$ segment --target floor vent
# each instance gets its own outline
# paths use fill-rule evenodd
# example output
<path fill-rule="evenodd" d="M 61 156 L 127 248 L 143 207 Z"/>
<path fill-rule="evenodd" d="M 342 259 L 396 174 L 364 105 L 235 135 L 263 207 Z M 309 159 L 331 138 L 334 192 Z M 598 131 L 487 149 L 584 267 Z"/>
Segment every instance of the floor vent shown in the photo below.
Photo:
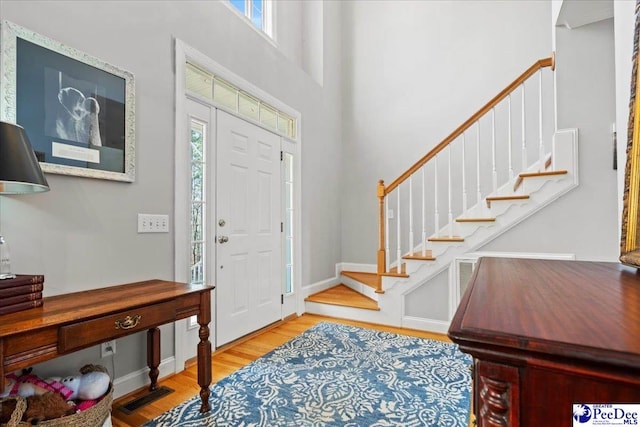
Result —
<path fill-rule="evenodd" d="M 164 386 L 160 386 L 155 390 L 148 393 L 140 397 L 134 399 L 118 407 L 118 409 L 128 415 L 132 414 L 134 412 L 142 407 L 151 403 L 175 391 L 170 388 Z"/>

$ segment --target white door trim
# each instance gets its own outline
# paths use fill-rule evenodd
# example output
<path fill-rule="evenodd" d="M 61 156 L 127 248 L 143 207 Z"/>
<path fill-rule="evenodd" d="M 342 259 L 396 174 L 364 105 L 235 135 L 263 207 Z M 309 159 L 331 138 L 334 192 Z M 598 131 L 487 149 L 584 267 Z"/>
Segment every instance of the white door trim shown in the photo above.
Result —
<path fill-rule="evenodd" d="M 184 190 L 189 188 L 189 151 L 178 143 L 189 132 L 187 116 L 187 100 L 190 98 L 199 102 L 225 111 L 244 120 L 248 119 L 213 102 L 187 93 L 185 81 L 186 73 L 185 65 L 187 61 L 202 67 L 210 71 L 247 92 L 265 101 L 274 107 L 296 119 L 296 130 L 294 139 L 282 137 L 283 142 L 287 141 L 295 145 L 296 165 L 295 172 L 296 209 L 295 222 L 298 232 L 294 239 L 295 248 L 294 261 L 298 267 L 294 274 L 295 279 L 294 288 L 295 312 L 290 313 L 283 311 L 282 317 L 295 313 L 299 315 L 304 312 L 304 302 L 301 290 L 302 233 L 301 222 L 301 161 L 302 157 L 301 134 L 302 117 L 298 111 L 229 70 L 197 50 L 176 38 L 175 43 L 175 99 L 176 111 L 175 115 L 174 212 L 173 230 L 174 234 L 174 281 L 185 282 L 189 281 L 189 259 L 188 255 L 189 237 L 189 193 Z M 175 323 L 174 342 L 174 350 L 177 372 L 184 370 L 184 362 L 189 358 L 185 352 L 185 347 L 181 345 L 188 328 L 187 320 L 183 320 Z M 210 326 L 211 332 L 216 329 Z M 265 127 L 258 123 L 254 124 Z"/>
<path fill-rule="evenodd" d="M 300 143 L 294 140 L 285 137 L 281 137 L 281 148 L 284 153 L 289 153 L 293 155 L 294 161 L 293 177 L 294 185 L 294 247 L 293 262 L 294 266 L 293 275 L 293 292 L 287 295 L 283 290 L 284 299 L 283 310 L 283 318 L 290 314 L 296 313 L 299 316 L 304 313 L 304 297 L 301 286 L 302 279 L 301 266 L 301 236 L 302 231 L 301 216 L 301 166 Z M 284 246 L 284 232 L 283 235 L 283 256 L 285 251 Z M 283 205 L 283 216 L 284 218 L 284 202 Z"/>

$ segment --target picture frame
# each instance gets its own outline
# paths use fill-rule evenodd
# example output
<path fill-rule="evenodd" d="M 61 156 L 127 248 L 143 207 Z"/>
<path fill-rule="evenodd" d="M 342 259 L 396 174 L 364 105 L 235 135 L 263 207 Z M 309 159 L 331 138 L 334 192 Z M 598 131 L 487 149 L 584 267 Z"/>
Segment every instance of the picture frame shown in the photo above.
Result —
<path fill-rule="evenodd" d="M 133 74 L 76 49 L 29 30 L 4 19 L 0 24 L 0 120 L 17 124 L 24 127 L 43 170 L 49 173 L 128 182 L 135 182 L 135 87 Z"/>
<path fill-rule="evenodd" d="M 640 218 L 639 214 L 640 206 L 640 96 L 638 92 L 640 85 L 640 69 L 639 65 L 640 59 L 639 49 L 640 31 L 640 2 L 636 2 L 635 17 L 635 28 L 633 50 L 628 128 L 627 133 L 627 141 L 623 203 L 623 210 L 621 224 L 620 262 L 633 267 L 640 268 Z"/>

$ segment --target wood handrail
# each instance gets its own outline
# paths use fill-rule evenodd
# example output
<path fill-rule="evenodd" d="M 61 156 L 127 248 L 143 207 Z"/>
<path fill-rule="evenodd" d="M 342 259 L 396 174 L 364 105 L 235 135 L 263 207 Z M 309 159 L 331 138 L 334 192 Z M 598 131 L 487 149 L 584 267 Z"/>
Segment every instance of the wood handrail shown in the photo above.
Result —
<path fill-rule="evenodd" d="M 384 188 L 384 194 L 387 195 L 413 174 L 418 171 L 421 167 L 446 147 L 501 101 L 504 99 L 520 85 L 539 70 L 546 67 L 551 67 L 553 71 L 555 68 L 555 54 L 550 57 L 538 60 L 497 95 L 457 128 L 449 135 L 399 177 L 390 184 Z"/>

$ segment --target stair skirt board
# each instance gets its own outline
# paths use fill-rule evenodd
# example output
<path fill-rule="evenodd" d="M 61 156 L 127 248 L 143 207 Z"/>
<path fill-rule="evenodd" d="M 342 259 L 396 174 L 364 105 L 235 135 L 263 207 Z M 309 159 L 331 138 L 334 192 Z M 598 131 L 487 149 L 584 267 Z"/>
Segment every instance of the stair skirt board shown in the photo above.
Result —
<path fill-rule="evenodd" d="M 340 284 L 327 290 L 316 293 L 309 296 L 304 300 L 307 302 L 313 302 L 317 303 L 342 306 L 362 309 L 379 311 L 378 302 L 358 292 L 343 284 Z"/>

